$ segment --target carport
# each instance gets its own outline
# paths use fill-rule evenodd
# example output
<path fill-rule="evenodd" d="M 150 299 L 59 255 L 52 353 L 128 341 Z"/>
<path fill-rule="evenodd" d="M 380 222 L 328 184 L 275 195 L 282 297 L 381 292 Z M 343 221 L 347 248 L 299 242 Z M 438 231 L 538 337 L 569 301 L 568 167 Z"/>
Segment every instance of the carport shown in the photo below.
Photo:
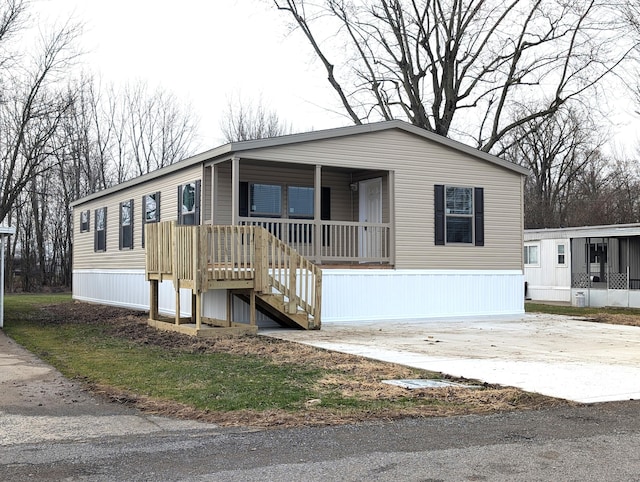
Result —
<path fill-rule="evenodd" d="M 528 391 L 584 403 L 636 399 L 640 399 L 640 328 L 591 322 L 581 318 L 555 315 L 529 313 L 517 318 L 497 318 L 442 320 L 391 321 L 387 320 L 351 323 L 325 323 L 321 331 L 307 332 L 276 329 L 261 330 L 260 334 L 343 352 L 499 385 L 512 386 Z"/>

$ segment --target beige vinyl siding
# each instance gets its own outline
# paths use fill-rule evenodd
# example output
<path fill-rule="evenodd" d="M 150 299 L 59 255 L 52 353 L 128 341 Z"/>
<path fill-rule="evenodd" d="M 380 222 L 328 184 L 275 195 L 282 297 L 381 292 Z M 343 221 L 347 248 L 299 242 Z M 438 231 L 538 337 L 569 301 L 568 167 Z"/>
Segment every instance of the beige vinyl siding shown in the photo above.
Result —
<path fill-rule="evenodd" d="M 177 185 L 201 179 L 202 169 L 200 164 L 145 183 L 138 184 L 128 189 L 123 190 L 74 206 L 74 221 L 73 269 L 143 269 L 145 265 L 145 252 L 141 245 L 142 241 L 142 196 L 160 191 L 160 209 L 161 221 L 177 220 Z M 119 203 L 133 198 L 134 204 L 134 222 L 133 231 L 134 249 L 119 250 Z M 108 249 L 104 252 L 94 252 L 95 220 L 95 210 L 107 206 L 106 245 Z M 80 211 L 90 209 L 90 231 L 80 233 Z"/>
<path fill-rule="evenodd" d="M 353 168 L 395 171 L 395 187 L 396 267 L 404 269 L 522 269 L 522 176 L 518 173 L 402 131 L 392 129 L 384 131 L 251 151 L 251 157 L 267 160 L 336 166 L 348 166 Z M 485 200 L 485 246 L 434 246 L 434 184 L 483 187 Z"/>

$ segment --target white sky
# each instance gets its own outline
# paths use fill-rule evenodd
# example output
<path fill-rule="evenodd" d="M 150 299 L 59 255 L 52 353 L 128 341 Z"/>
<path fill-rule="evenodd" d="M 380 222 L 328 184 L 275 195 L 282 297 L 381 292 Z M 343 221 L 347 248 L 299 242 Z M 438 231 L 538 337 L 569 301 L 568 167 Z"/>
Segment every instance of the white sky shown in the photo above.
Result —
<path fill-rule="evenodd" d="M 122 83 L 143 80 L 152 88 L 159 86 L 174 93 L 180 100 L 191 104 L 200 121 L 199 151 L 221 145 L 220 120 L 229 99 L 247 98 L 252 106 L 261 99 L 268 108 L 277 112 L 281 120 L 290 123 L 296 131 L 335 127 L 351 123 L 340 112 L 336 99 L 327 81 L 324 67 L 315 60 L 300 31 L 288 36 L 287 17 L 273 8 L 269 0 L 37 0 L 33 6 L 41 24 L 65 20 L 71 16 L 86 25 L 81 47 L 87 52 L 84 58 L 87 68 L 106 82 Z M 335 109 L 333 113 L 328 110 L 332 105 Z"/>

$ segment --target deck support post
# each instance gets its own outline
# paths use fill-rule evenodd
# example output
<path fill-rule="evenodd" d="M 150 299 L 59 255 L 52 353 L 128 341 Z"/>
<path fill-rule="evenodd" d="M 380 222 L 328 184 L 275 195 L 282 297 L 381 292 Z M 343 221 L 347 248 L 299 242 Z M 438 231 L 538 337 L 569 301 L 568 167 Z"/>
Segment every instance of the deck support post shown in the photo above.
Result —
<path fill-rule="evenodd" d="M 195 322 L 197 331 L 201 329 L 202 315 L 202 293 L 194 293 L 192 300 L 192 320 Z"/>
<path fill-rule="evenodd" d="M 250 325 L 255 327 L 256 323 L 256 299 L 255 290 L 251 288 L 250 293 Z"/>
<path fill-rule="evenodd" d="M 178 325 L 180 324 L 180 291 L 178 287 L 175 292 L 176 293 L 175 302 L 175 324 Z"/>
<path fill-rule="evenodd" d="M 149 320 L 157 320 L 158 316 L 158 307 L 159 299 L 158 301 L 159 281 L 157 280 L 150 280 L 150 299 Z"/>
<path fill-rule="evenodd" d="M 226 313 L 226 317 L 227 327 L 231 327 L 232 323 L 232 311 L 233 295 L 232 290 L 228 289 L 226 290 L 227 294 Z"/>

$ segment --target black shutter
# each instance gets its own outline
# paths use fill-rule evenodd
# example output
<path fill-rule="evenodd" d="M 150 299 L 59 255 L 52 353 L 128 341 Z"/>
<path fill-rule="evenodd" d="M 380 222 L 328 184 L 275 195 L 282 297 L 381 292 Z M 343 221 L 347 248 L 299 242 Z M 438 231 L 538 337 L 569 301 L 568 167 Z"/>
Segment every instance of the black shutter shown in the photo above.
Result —
<path fill-rule="evenodd" d="M 330 187 L 321 187 L 321 204 L 320 208 L 321 214 L 321 220 L 331 220 L 331 210 Z M 330 232 L 328 231 L 328 227 L 322 227 L 322 246 L 330 246 Z"/>
<path fill-rule="evenodd" d="M 476 187 L 474 190 L 474 212 L 475 234 L 475 246 L 484 246 L 484 201 L 483 188 Z"/>
<path fill-rule="evenodd" d="M 119 206 L 119 249 L 122 250 L 123 248 L 124 228 L 122 224 L 122 213 L 123 203 L 120 203 Z"/>
<path fill-rule="evenodd" d="M 97 227 L 97 215 L 98 209 L 97 209 L 95 210 L 94 211 L 94 217 L 95 217 L 94 221 L 94 252 L 97 251 L 98 251 L 98 231 L 95 227 Z"/>
<path fill-rule="evenodd" d="M 107 252 L 107 243 L 106 245 L 107 237 L 107 207 L 104 207 L 104 229 L 102 233 L 103 238 L 102 243 L 102 247 L 103 251 Z"/>
<path fill-rule="evenodd" d="M 239 217 L 249 217 L 249 186 L 248 182 L 239 182 Z"/>
<path fill-rule="evenodd" d="M 156 206 L 156 211 L 155 222 L 160 222 L 161 218 L 160 217 L 161 213 L 160 208 L 160 201 L 161 195 L 160 191 L 155 192 Z"/>
<path fill-rule="evenodd" d="M 142 225 L 141 243 L 141 247 L 144 248 L 145 246 L 145 236 L 146 214 L 146 207 L 147 205 L 146 200 L 146 196 L 142 196 L 141 206 L 142 216 L 142 220 L 141 227 Z"/>
<path fill-rule="evenodd" d="M 183 186 L 179 184 L 178 188 L 178 192 L 177 197 L 178 195 L 178 201 L 177 206 L 178 204 L 177 210 L 178 208 L 177 217 L 177 222 L 179 225 L 182 224 L 182 194 Z"/>
<path fill-rule="evenodd" d="M 130 199 L 130 225 L 128 229 L 129 231 L 130 236 L 129 249 L 134 249 L 134 217 L 135 219 L 134 212 L 135 212 L 134 205 L 134 199 Z"/>
<path fill-rule="evenodd" d="M 200 225 L 201 199 L 201 182 L 199 179 L 195 184 L 195 207 L 194 220 L 193 225 Z"/>
<path fill-rule="evenodd" d="M 435 245 L 445 245 L 445 204 L 444 185 L 434 185 L 434 194 L 435 216 Z"/>

